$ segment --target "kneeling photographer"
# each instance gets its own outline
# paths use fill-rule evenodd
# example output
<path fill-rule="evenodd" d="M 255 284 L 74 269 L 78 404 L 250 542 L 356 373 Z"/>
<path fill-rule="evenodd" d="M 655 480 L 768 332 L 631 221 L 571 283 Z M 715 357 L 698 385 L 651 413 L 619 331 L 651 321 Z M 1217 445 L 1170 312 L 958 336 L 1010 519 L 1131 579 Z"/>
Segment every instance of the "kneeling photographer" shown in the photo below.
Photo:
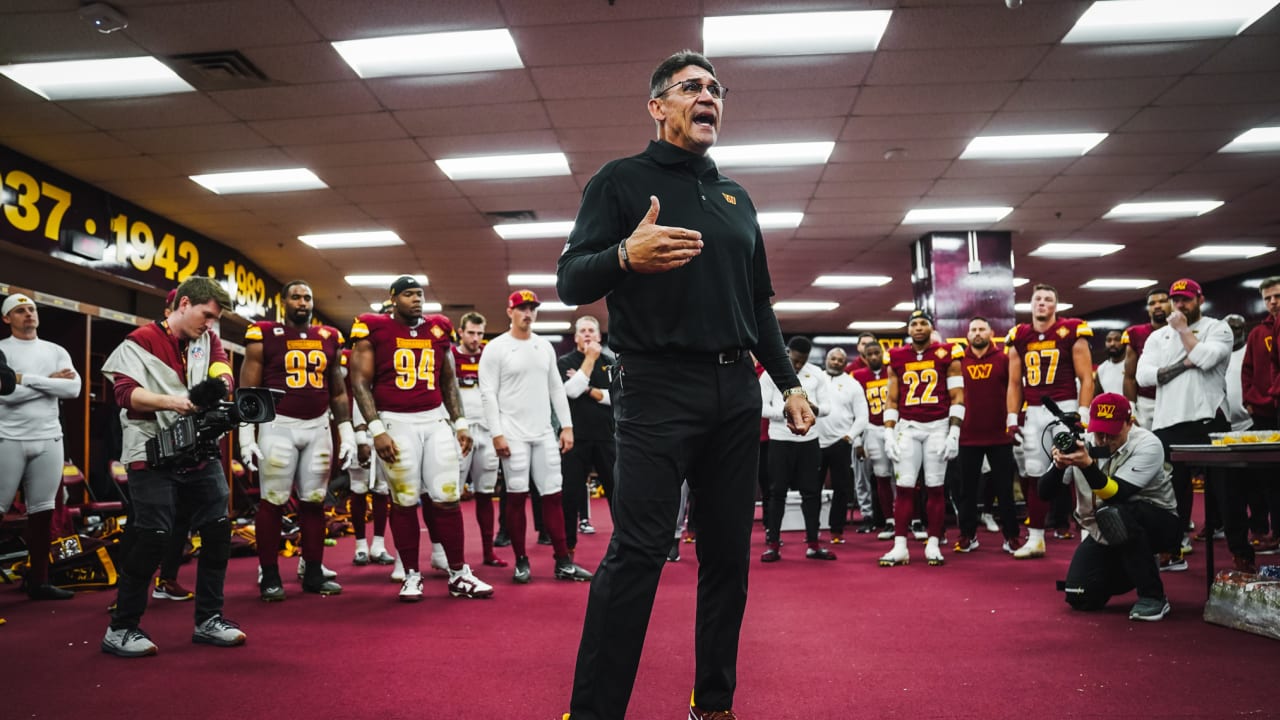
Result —
<path fill-rule="evenodd" d="M 122 409 L 123 445 L 121 460 L 127 467 L 132 509 L 133 546 L 121 566 L 116 607 L 100 649 L 123 658 L 156 654 L 157 647 L 138 626 L 146 608 L 152 577 L 160 564 L 178 507 L 189 517 L 191 526 L 201 537 L 195 592 L 195 627 L 191 641 L 221 646 L 242 645 L 245 633 L 222 615 L 223 589 L 230 548 L 230 524 L 227 516 L 228 486 L 220 460 L 216 438 L 226 429 L 208 427 L 208 416 L 219 411 L 233 379 L 225 350 L 212 328 L 224 309 L 232 307 L 228 292 L 209 277 L 192 277 L 178 286 L 174 311 L 165 319 L 134 330 L 106 359 L 102 371 L 114 385 L 114 397 Z"/>
<path fill-rule="evenodd" d="M 1162 443 L 1151 431 L 1133 425 L 1129 400 L 1120 394 L 1106 393 L 1095 397 L 1090 407 L 1092 444 L 1085 443 L 1078 417 L 1067 415 L 1059 418 L 1070 429 L 1055 436 L 1052 456 L 1054 467 L 1039 480 L 1038 491 L 1048 501 L 1068 484 L 1075 488 L 1077 518 L 1085 534 L 1072 559 L 1065 582 L 1060 586 L 1073 609 L 1088 611 L 1101 609 L 1112 597 L 1136 589 L 1138 597 L 1129 614 L 1130 620 L 1159 621 L 1170 611 L 1154 554 L 1177 547 L 1181 536 L 1169 466 L 1165 463 Z"/>

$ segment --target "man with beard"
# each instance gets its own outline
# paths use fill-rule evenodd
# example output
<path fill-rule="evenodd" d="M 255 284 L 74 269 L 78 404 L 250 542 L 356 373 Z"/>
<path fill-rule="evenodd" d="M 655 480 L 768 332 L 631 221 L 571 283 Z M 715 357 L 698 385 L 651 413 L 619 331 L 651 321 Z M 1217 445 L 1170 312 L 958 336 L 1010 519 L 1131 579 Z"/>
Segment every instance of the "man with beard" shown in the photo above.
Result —
<path fill-rule="evenodd" d="M 286 322 L 258 321 L 245 332 L 245 357 L 240 376 L 241 387 L 263 386 L 284 392 L 276 401 L 276 418 L 258 428 L 249 423 L 240 429 L 240 458 L 250 470 L 259 470 L 261 497 L 255 519 L 260 572 L 259 589 L 262 601 L 284 601 L 285 594 L 278 566 L 278 544 L 285 505 L 296 490 L 302 550 L 298 571 L 304 591 L 328 596 L 341 593 L 341 587 L 326 573 L 322 563 L 325 536 L 324 501 L 327 491 L 333 449 L 329 415 L 331 411 L 340 438 L 339 459 L 345 470 L 358 453 L 341 366 L 342 333 L 333 327 L 312 324 L 314 301 L 309 284 L 297 279 L 286 284 L 280 294 Z"/>
<path fill-rule="evenodd" d="M 1147 340 L 1152 333 L 1166 325 L 1168 316 L 1173 310 L 1167 290 L 1163 288 L 1156 288 L 1148 291 L 1146 305 L 1150 322 L 1126 328 L 1121 341 L 1126 347 L 1124 374 L 1124 395 L 1133 404 L 1135 421 L 1139 426 L 1151 430 L 1156 394 L 1154 387 L 1139 387 L 1136 378 L 1136 369 Z"/>
<path fill-rule="evenodd" d="M 1136 377 L 1139 387 L 1156 387 L 1156 403 L 1152 429 L 1164 444 L 1166 461 L 1171 461 L 1171 446 L 1177 444 L 1208 444 L 1209 433 L 1230 430 L 1220 411 L 1226 399 L 1226 376 L 1233 340 L 1231 330 L 1224 321 L 1202 315 L 1203 294 L 1198 283 L 1191 279 L 1179 279 L 1172 284 L 1168 294 L 1176 310 L 1168 316 L 1166 326 L 1152 333 L 1138 362 Z M 1228 510 L 1223 518 L 1225 532 L 1237 569 L 1251 569 L 1254 562 L 1254 551 L 1248 542 L 1246 521 L 1243 515 L 1244 502 L 1234 496 L 1246 492 L 1243 477 L 1222 477 L 1223 473 L 1211 469 L 1209 476 L 1211 490 L 1226 501 L 1218 504 Z M 1190 524 L 1193 500 L 1190 467 L 1184 462 L 1173 463 L 1172 479 L 1181 529 L 1185 532 Z M 1165 569 L 1186 569 L 1176 547 L 1158 549 L 1176 554 Z"/>
<path fill-rule="evenodd" d="M 864 388 L 852 377 L 844 371 L 848 355 L 840 348 L 832 348 L 825 357 L 825 369 L 829 378 L 828 393 L 829 415 L 819 418 L 816 426 L 821 454 L 819 473 L 819 488 L 829 472 L 833 492 L 828 521 L 832 544 L 844 544 L 843 532 L 848 518 L 849 504 L 855 497 L 852 472 L 853 446 L 862 447 L 862 435 L 868 423 L 868 411 Z"/>
<path fill-rule="evenodd" d="M 1119 330 L 1112 330 L 1107 333 L 1105 340 L 1105 349 L 1107 357 L 1099 364 L 1095 371 L 1096 381 L 1099 392 L 1122 394 L 1125 380 L 1124 373 L 1126 349 L 1123 343 L 1123 332 Z"/>
<path fill-rule="evenodd" d="M 1247 337 L 1245 353 L 1242 362 L 1242 392 L 1245 409 L 1250 413 L 1254 429 L 1260 432 L 1277 430 L 1277 400 L 1270 393 L 1274 380 L 1272 365 L 1277 319 L 1280 314 L 1280 275 L 1262 280 L 1260 292 L 1268 313 L 1260 324 L 1252 329 Z M 1270 517 L 1270 533 L 1253 543 L 1257 552 L 1272 551 L 1280 547 L 1280 483 L 1274 482 L 1274 468 L 1255 467 L 1246 470 L 1251 479 L 1253 497 L 1262 497 Z"/>
<path fill-rule="evenodd" d="M 945 564 L 940 545 L 945 520 L 945 479 L 947 463 L 958 455 L 961 425 L 965 417 L 964 388 L 961 366 L 962 349 L 933 340 L 933 319 L 926 311 L 918 309 L 911 313 L 907 328 L 910 344 L 891 350 L 889 365 L 889 404 L 884 414 L 885 451 L 896 466 L 897 496 L 894 503 L 895 533 L 894 548 L 878 560 L 882 567 L 909 564 L 906 532 L 915 513 L 917 477 L 923 466 L 926 491 L 927 536 L 925 558 L 931 567 Z"/>
<path fill-rule="evenodd" d="M 494 499 L 497 483 L 499 461 L 484 419 L 483 404 L 479 388 L 479 364 L 483 349 L 486 320 L 480 313 L 468 312 L 460 318 L 460 343 L 452 347 L 459 394 L 472 438 L 471 452 L 463 456 L 461 463 L 461 480 L 465 483 L 470 480 L 475 496 L 475 515 L 481 534 L 483 562 L 486 566 L 505 567 L 509 564 L 494 553 L 494 532 L 495 526 Z"/>
<path fill-rule="evenodd" d="M 855 447 L 855 455 L 859 461 L 867 461 L 870 466 L 873 508 L 873 522 L 876 528 L 884 528 L 877 538 L 883 540 L 891 540 L 894 536 L 893 502 L 894 492 L 892 481 L 893 465 L 885 450 L 885 439 L 883 413 L 888 407 L 888 393 L 889 385 L 888 370 L 884 363 L 884 350 L 878 342 L 868 344 L 861 353 L 866 366 L 854 372 L 852 376 L 864 389 L 868 410 L 868 429 L 863 434 L 862 445 Z"/>
<path fill-rule="evenodd" d="M 595 469 L 607 502 L 611 501 L 613 493 L 613 470 L 616 459 L 612 409 L 609 393 L 609 370 L 615 363 L 613 355 L 602 347 L 599 322 L 595 317 L 584 315 L 575 321 L 575 349 L 557 359 L 558 369 L 563 379 L 575 430 L 573 448 L 563 457 L 565 531 L 570 550 L 576 549 L 577 533 L 594 534 L 595 530 L 589 519 L 589 501 L 587 478 L 591 468 Z"/>

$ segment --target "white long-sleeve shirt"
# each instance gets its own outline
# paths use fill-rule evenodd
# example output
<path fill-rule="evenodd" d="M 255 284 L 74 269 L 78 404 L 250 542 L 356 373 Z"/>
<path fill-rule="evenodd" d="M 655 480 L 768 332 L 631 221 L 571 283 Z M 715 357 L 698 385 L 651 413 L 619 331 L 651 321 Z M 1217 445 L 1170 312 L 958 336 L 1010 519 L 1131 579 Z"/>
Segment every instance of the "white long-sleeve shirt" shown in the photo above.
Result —
<path fill-rule="evenodd" d="M 1222 409 L 1231 425 L 1233 431 L 1240 431 L 1250 429 L 1253 424 L 1252 415 L 1244 408 L 1243 399 L 1242 372 L 1244 354 L 1248 347 L 1242 346 L 1231 353 L 1226 376 L 1226 399 Z"/>
<path fill-rule="evenodd" d="M 1096 373 L 1098 385 L 1097 394 L 1110 393 L 1123 394 L 1124 372 L 1124 361 L 1113 362 L 1109 359 L 1106 359 L 1097 366 Z"/>
<path fill-rule="evenodd" d="M 762 417 L 769 420 L 768 434 L 770 441 L 805 442 L 815 439 L 815 434 L 811 431 L 805 435 L 796 435 L 788 429 L 784 412 L 785 400 L 771 378 L 765 373 L 760 376 L 759 382 L 762 400 Z M 831 399 L 829 395 L 829 383 L 825 372 L 811 364 L 807 364 L 797 373 L 801 385 L 808 395 L 810 402 L 819 408 L 818 417 L 825 417 L 831 413 Z"/>
<path fill-rule="evenodd" d="M 561 428 L 573 427 L 565 387 L 560 379 L 555 351 L 549 342 L 535 334 L 525 340 L 515 339 L 508 331 L 487 344 L 480 358 L 479 385 L 486 425 L 493 437 L 504 436 L 509 440 L 524 441 L 542 440 L 552 431 L 551 414 L 553 409 Z"/>
<path fill-rule="evenodd" d="M 827 397 L 831 407 L 828 414 L 818 419 L 815 427 L 821 448 L 827 448 L 847 437 L 853 445 L 860 445 L 860 437 L 869 422 L 869 411 L 864 389 L 861 384 L 850 375 L 843 372 L 836 376 L 828 376 L 829 391 Z"/>
<path fill-rule="evenodd" d="M 1217 319 L 1203 316 L 1194 324 L 1189 326 L 1199 342 L 1188 354 L 1177 331 L 1167 325 L 1157 330 L 1148 338 L 1136 370 L 1136 381 L 1140 387 L 1156 386 L 1156 404 L 1153 417 L 1153 431 L 1190 421 L 1212 419 L 1223 405 L 1226 394 L 1226 374 L 1233 343 L 1232 332 L 1226 323 Z M 1159 370 L 1181 361 L 1188 357 L 1194 365 L 1167 383 L 1158 386 L 1157 379 Z"/>
<path fill-rule="evenodd" d="M 82 390 L 82 380 L 77 372 L 74 378 L 50 378 L 50 374 L 66 369 L 75 370 L 69 355 L 61 346 L 40 339 L 26 340 L 10 336 L 0 341 L 0 346 L 13 370 L 23 376 L 12 395 L 0 396 L 0 438 L 14 440 L 44 440 L 61 438 L 63 434 L 59 414 L 59 400 L 77 398 Z"/>

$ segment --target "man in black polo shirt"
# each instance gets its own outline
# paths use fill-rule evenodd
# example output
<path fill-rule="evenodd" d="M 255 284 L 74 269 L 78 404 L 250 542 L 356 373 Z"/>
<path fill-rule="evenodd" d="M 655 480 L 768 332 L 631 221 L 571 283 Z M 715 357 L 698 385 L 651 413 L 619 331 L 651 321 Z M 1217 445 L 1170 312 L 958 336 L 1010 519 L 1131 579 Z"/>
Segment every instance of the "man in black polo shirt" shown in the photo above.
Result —
<path fill-rule="evenodd" d="M 612 347 L 618 355 L 611 386 L 618 454 L 613 505 L 615 531 L 591 587 L 577 663 L 569 717 L 573 720 L 617 720 L 625 716 L 685 477 L 693 494 L 699 566 L 695 649 L 696 669 L 689 719 L 732 718 L 739 633 L 746 601 L 761 401 L 749 352 L 753 352 L 784 394 L 786 423 L 797 434 L 807 433 L 815 418 L 790 362 L 769 299 L 773 294 L 755 207 L 743 187 L 720 174 L 706 154 L 718 137 L 726 92 L 705 56 L 684 50 L 664 60 L 653 73 L 648 108 L 659 136 L 641 154 L 607 163 L 587 185 L 574 229 L 559 262 L 557 288 L 563 302 L 585 305 L 607 295 Z"/>
<path fill-rule="evenodd" d="M 611 501 L 613 492 L 613 473 L 616 456 L 608 371 L 615 362 L 613 355 L 602 348 L 599 321 L 594 317 L 585 314 L 575 322 L 575 350 L 558 358 L 558 365 L 568 398 L 575 433 L 574 447 L 562 457 L 563 497 L 567 542 L 571 551 L 576 548 L 577 533 L 592 534 L 596 531 L 589 523 L 587 477 L 593 467 L 596 471 L 607 500 Z"/>

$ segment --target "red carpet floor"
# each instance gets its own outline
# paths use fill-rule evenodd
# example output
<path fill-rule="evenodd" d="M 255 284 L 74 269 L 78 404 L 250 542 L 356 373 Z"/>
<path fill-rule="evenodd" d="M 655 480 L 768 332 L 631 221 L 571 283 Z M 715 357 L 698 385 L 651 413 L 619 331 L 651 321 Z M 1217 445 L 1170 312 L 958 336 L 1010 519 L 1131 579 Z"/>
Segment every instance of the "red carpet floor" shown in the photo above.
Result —
<path fill-rule="evenodd" d="M 744 720 L 879 718 L 1170 718 L 1280 717 L 1280 707 L 1263 679 L 1280 667 L 1280 643 L 1203 622 L 1204 547 L 1191 558 L 1191 571 L 1164 576 L 1173 611 L 1163 623 L 1128 622 L 1129 596 L 1097 615 L 1070 612 L 1053 585 L 1063 576 L 1074 541 L 1051 541 L 1047 560 L 1018 562 L 999 551 L 998 536 L 981 532 L 982 548 L 970 555 L 949 554 L 946 567 L 928 568 L 916 543 L 911 566 L 880 569 L 874 561 L 889 545 L 855 534 L 834 563 L 804 560 L 800 534 L 787 533 L 782 563 L 754 566 L 740 661 L 737 711 Z M 428 582 L 428 599 L 416 605 L 399 604 L 386 567 L 352 567 L 350 538 L 327 550 L 327 565 L 339 571 L 344 594 L 329 598 L 305 595 L 290 581 L 288 602 L 268 605 L 256 600 L 255 559 L 233 559 L 227 587 L 227 615 L 241 623 L 250 638 L 245 648 L 223 649 L 191 644 L 192 604 L 153 600 L 143 625 L 161 649 L 158 657 L 123 661 L 98 651 L 114 593 L 83 593 L 68 602 L 31 604 L 12 586 L 0 586 L 0 650 L 3 654 L 0 718 L 428 718 L 557 720 L 566 708 L 587 585 L 554 581 L 549 547 L 533 546 L 534 583 L 515 587 L 507 569 L 480 568 L 479 574 L 497 586 L 497 597 L 484 602 L 449 599 L 442 579 Z M 685 559 L 666 567 L 629 716 L 643 720 L 683 720 L 692 677 L 694 545 L 684 545 Z M 598 535 L 581 538 L 578 558 L 592 568 L 603 552 L 609 528 L 603 503 L 596 501 Z M 192 586 L 195 566 L 188 565 L 179 577 Z M 282 569 L 292 570 L 295 560 L 282 558 Z M 479 544 L 468 543 L 474 565 Z"/>

